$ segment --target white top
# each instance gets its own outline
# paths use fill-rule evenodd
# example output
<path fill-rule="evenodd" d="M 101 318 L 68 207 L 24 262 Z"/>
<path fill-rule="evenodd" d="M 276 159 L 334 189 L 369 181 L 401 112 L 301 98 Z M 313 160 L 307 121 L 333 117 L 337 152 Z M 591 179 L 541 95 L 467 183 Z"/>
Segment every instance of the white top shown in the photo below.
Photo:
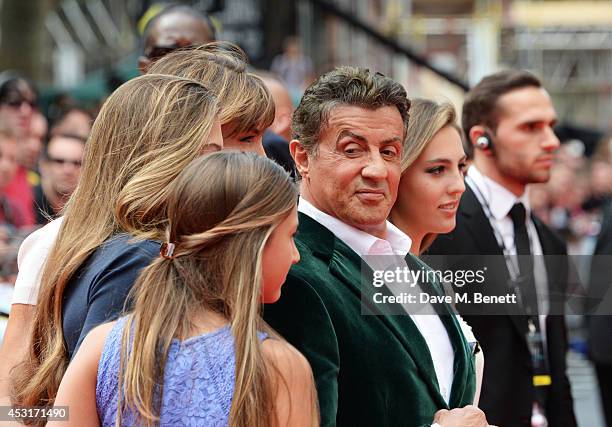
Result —
<path fill-rule="evenodd" d="M 30 234 L 22 243 L 19 249 L 17 262 L 19 271 L 16 280 L 12 300 L 12 304 L 21 304 L 36 305 L 41 281 L 41 275 L 45 262 L 50 251 L 56 240 L 63 218 L 61 217 L 52 221 L 48 224 Z"/>
<path fill-rule="evenodd" d="M 411 239 L 404 233 L 388 221 L 386 222 L 387 232 L 387 240 L 378 238 L 349 225 L 319 210 L 301 196 L 298 206 L 298 211 L 310 217 L 328 229 L 362 258 L 367 255 L 388 255 L 405 257 L 411 246 Z M 441 394 L 447 403 L 449 402 L 453 378 L 454 352 L 447 332 L 438 315 L 425 315 L 409 314 L 427 344 L 433 363 Z"/>

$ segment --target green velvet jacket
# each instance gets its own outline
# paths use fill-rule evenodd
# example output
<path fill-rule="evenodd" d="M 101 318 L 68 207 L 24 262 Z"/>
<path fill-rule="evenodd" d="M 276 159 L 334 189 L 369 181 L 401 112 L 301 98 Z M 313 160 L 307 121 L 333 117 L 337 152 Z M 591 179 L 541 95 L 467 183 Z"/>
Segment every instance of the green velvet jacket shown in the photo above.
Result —
<path fill-rule="evenodd" d="M 461 407 L 472 403 L 475 389 L 475 373 L 473 356 L 455 317 L 450 315 L 441 316 L 454 350 L 454 378 L 448 406 L 440 393 L 432 360 L 426 342 L 408 315 L 362 315 L 362 292 L 373 292 L 373 288 L 362 286 L 360 257 L 327 229 L 306 215 L 299 214 L 299 226 L 296 241 L 302 260 L 290 270 L 279 301 L 264 308 L 264 319 L 301 352 L 310 362 L 316 382 L 321 416 L 321 426 L 430 426 L 436 410 Z M 423 265 L 414 257 L 408 255 L 408 265 Z"/>

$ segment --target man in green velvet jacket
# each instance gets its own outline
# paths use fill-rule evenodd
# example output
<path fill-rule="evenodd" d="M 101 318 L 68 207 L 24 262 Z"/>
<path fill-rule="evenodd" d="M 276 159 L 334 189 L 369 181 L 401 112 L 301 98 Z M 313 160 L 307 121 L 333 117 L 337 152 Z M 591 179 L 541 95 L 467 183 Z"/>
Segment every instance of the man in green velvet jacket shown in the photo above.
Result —
<path fill-rule="evenodd" d="M 396 198 L 400 174 L 400 160 L 408 119 L 409 102 L 402 86 L 378 73 L 351 67 L 341 67 L 322 76 L 308 88 L 293 118 L 294 139 L 289 148 L 302 178 L 299 211 L 299 225 L 296 243 L 301 255 L 301 262 L 292 268 L 282 289 L 282 295 L 278 303 L 264 307 L 264 317 L 274 328 L 305 355 L 312 367 L 317 387 L 322 426 L 487 426 L 486 418 L 480 410 L 470 405 L 474 398 L 475 378 L 473 355 L 449 306 L 429 317 L 404 313 L 393 316 L 361 301 L 370 301 L 374 288 L 366 285 L 373 271 L 363 258 L 371 255 L 404 256 L 406 264 L 415 269 L 425 265 L 409 254 L 410 238 L 385 220 Z M 439 294 L 443 291 L 435 285 L 432 291 Z M 388 294 L 390 290 L 383 286 L 382 291 Z"/>

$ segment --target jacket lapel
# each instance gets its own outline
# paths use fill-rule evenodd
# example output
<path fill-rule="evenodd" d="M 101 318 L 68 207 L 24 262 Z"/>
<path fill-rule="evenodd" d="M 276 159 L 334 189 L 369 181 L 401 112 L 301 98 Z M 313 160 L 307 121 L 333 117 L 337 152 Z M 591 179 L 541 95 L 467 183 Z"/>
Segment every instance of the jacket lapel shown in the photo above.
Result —
<path fill-rule="evenodd" d="M 459 407 L 465 405 L 466 398 L 466 393 L 470 394 L 467 402 L 471 402 L 475 391 L 475 368 L 471 350 L 467 341 L 464 336 L 454 311 L 450 305 L 446 304 L 436 304 L 435 308 L 448 334 L 454 353 L 453 379 L 449 403 L 449 407 Z M 408 253 L 406 257 L 407 266 L 412 269 L 430 269 L 427 265 L 418 258 Z M 422 289 L 433 289 L 437 295 L 444 295 L 445 293 L 441 285 L 435 279 L 433 283 L 429 283 Z"/>
<path fill-rule="evenodd" d="M 504 257 L 504 253 L 498 242 L 490 221 L 486 215 L 482 206 L 476 197 L 473 191 L 468 185 L 464 194 L 461 200 L 461 215 L 468 219 L 463 223 L 470 231 L 471 236 L 473 236 L 480 255 L 495 255 L 500 257 L 500 259 Z M 508 313 L 519 335 L 524 337 L 527 331 L 527 323 L 525 317 L 521 315 L 520 311 Z M 497 278 L 493 280 L 502 280 L 507 283 L 511 279 L 505 263 L 505 259 L 501 259 L 504 263 L 504 269 L 495 269 L 504 272 L 504 276 Z"/>

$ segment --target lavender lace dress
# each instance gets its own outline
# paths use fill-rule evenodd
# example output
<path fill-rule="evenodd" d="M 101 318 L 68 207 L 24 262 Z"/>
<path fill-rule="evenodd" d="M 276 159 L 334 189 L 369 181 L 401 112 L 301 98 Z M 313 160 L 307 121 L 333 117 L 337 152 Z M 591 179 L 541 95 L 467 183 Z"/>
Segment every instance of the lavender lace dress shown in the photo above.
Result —
<path fill-rule="evenodd" d="M 234 342 L 229 325 L 210 333 L 190 338 L 183 341 L 173 340 L 169 350 L 164 373 L 164 382 L 160 420 L 160 426 L 227 426 L 228 422 L 235 380 L 235 359 Z M 102 426 L 114 426 L 117 411 L 118 393 L 118 375 L 120 363 L 121 335 L 127 318 L 120 318 L 107 337 L 102 353 L 97 376 L 96 397 L 98 416 Z M 122 425 L 136 425 L 134 414 L 123 412 Z M 267 335 L 260 333 L 260 340 L 266 339 Z"/>

